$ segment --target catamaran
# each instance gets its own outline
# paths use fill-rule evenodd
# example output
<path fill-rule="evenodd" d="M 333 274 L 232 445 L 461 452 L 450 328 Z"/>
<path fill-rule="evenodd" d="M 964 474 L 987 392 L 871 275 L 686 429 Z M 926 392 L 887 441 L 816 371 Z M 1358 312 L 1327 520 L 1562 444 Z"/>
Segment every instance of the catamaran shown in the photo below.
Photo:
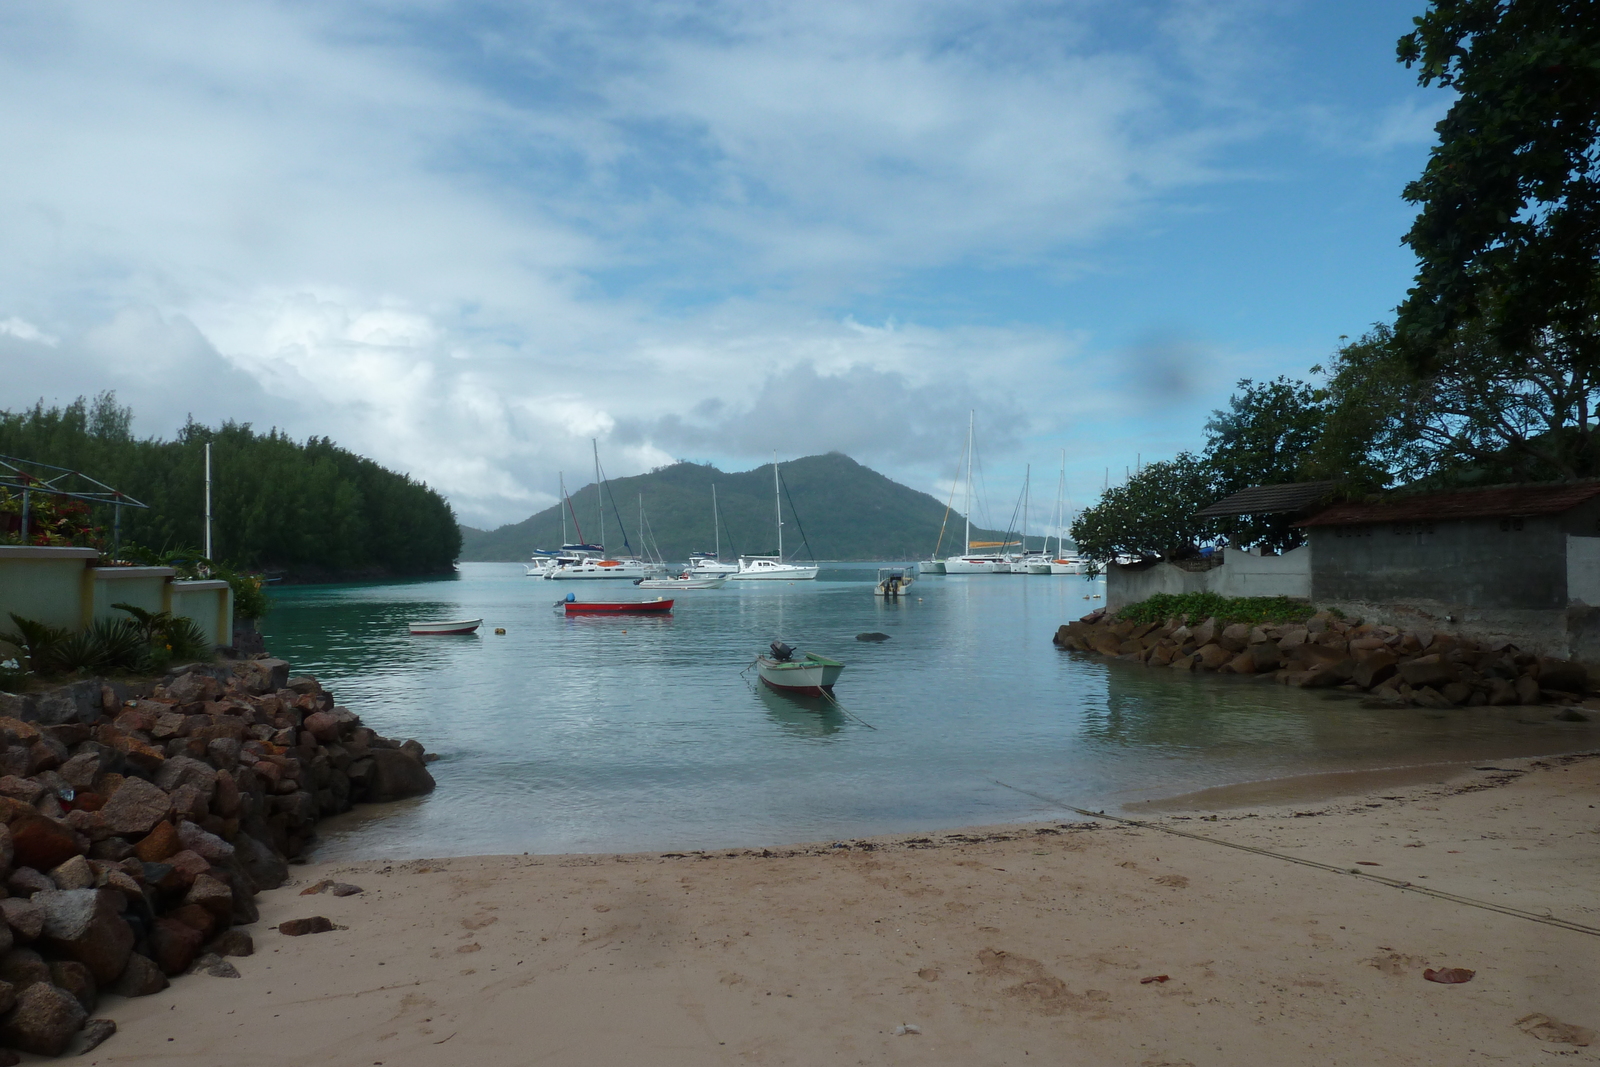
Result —
<path fill-rule="evenodd" d="M 819 568 L 816 564 L 806 565 L 783 562 L 781 499 L 782 495 L 776 453 L 773 460 L 778 547 L 777 554 L 772 556 L 740 556 L 738 572 L 731 576 L 733 580 L 812 580 L 818 577 Z"/>
<path fill-rule="evenodd" d="M 623 579 L 631 581 L 664 573 L 666 568 L 653 566 L 638 558 L 627 556 L 613 558 L 606 556 L 603 544 L 562 545 L 562 556 L 544 569 L 543 578 L 551 580 L 570 580 Z M 597 441 L 593 441 L 598 528 L 603 542 L 605 481 L 598 457 Z M 617 521 L 625 546 L 631 547 L 618 515 Z M 575 527 L 578 519 L 574 510 L 573 516 Z M 578 533 L 581 542 L 581 527 Z"/>
<path fill-rule="evenodd" d="M 972 542 L 971 537 L 971 514 L 973 490 L 973 467 L 974 415 L 969 410 L 969 431 L 966 450 L 967 469 L 964 504 L 965 520 L 964 553 L 948 557 L 943 561 L 945 574 L 1010 573 L 1010 564 L 1002 554 L 974 553 L 974 549 L 1007 547 L 1004 542 Z"/>

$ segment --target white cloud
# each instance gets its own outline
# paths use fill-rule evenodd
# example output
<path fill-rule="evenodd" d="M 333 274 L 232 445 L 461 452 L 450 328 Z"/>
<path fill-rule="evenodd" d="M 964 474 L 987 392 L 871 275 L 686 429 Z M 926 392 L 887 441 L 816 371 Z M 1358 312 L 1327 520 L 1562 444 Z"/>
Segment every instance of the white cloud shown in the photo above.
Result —
<path fill-rule="evenodd" d="M 838 447 L 930 484 L 959 444 L 961 413 L 974 406 L 994 425 L 993 443 L 1067 431 L 1138 402 L 1118 363 L 1097 362 L 1089 338 L 1063 326 L 867 323 L 835 309 L 917 272 L 967 264 L 1052 266 L 1144 216 L 1166 196 L 1213 180 L 1216 153 L 1259 119 L 1234 90 L 1242 46 L 1202 6 L 1051 5 L 963 2 L 826 4 L 674 3 L 505 7 L 280 3 L 108 5 L 85 2 L 11 8 L 0 17 L 0 139 L 9 149 L 0 177 L 0 407 L 113 387 L 138 410 L 144 432 L 170 431 L 190 412 L 324 435 L 441 487 L 473 523 L 510 521 L 551 500 L 555 470 L 587 470 L 588 438 L 599 436 L 617 474 L 696 448 L 735 463 L 775 447 L 792 454 Z"/>

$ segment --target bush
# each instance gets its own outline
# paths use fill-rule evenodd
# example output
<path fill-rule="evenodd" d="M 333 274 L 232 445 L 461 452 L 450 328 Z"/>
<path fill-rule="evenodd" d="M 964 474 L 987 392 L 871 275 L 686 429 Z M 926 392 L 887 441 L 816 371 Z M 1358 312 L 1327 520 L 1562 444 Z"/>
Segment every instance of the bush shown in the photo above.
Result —
<path fill-rule="evenodd" d="M 87 630 L 74 633 L 11 614 L 15 631 L 0 633 L 0 643 L 16 647 L 21 657 L 0 662 L 0 689 L 15 689 L 24 686 L 29 675 L 48 677 L 81 672 L 162 673 L 171 663 L 211 659 L 215 652 L 209 635 L 193 620 L 166 612 L 154 613 L 120 602 L 112 607 L 129 612 L 131 619 L 101 619 Z"/>
<path fill-rule="evenodd" d="M 1187 623 L 1197 623 L 1213 616 L 1223 623 L 1274 624 L 1302 621 L 1312 615 L 1316 609 L 1305 602 L 1286 597 L 1231 598 L 1208 592 L 1183 594 L 1157 594 L 1142 602 L 1126 606 L 1117 613 L 1118 617 L 1140 623 L 1157 622 L 1177 616 Z"/>

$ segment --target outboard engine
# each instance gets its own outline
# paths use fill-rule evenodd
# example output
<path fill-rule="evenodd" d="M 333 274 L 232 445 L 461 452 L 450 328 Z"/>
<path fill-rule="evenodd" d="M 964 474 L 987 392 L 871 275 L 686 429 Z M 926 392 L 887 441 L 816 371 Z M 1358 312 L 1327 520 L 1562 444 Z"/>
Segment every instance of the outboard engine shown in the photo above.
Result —
<path fill-rule="evenodd" d="M 769 646 L 775 660 L 782 662 L 790 660 L 793 656 L 796 650 L 792 647 L 785 643 L 780 641 L 774 641 Z"/>

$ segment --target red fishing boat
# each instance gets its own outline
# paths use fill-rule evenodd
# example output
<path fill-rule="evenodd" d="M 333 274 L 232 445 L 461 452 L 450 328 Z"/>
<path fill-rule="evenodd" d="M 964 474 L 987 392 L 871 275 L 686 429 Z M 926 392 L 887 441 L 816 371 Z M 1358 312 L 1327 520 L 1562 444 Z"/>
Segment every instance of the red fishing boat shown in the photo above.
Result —
<path fill-rule="evenodd" d="M 673 611 L 674 599 L 660 598 L 643 601 L 589 602 L 579 601 L 571 595 L 560 603 L 567 615 L 582 614 L 665 614 Z"/>

